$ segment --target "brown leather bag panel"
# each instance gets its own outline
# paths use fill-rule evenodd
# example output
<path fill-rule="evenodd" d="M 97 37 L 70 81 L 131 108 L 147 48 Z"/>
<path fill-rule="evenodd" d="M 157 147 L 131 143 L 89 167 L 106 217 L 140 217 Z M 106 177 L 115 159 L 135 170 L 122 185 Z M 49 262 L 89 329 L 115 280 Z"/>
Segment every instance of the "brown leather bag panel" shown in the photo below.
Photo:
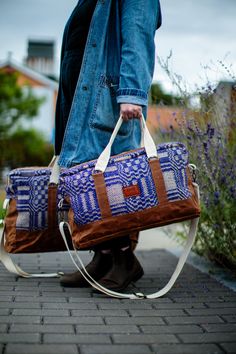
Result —
<path fill-rule="evenodd" d="M 9 206 L 7 214 L 5 220 L 6 225 L 5 238 L 5 243 L 4 247 L 7 253 L 35 253 L 46 252 L 65 251 L 66 249 L 65 245 L 59 230 L 58 226 L 53 229 L 49 229 L 33 231 L 21 230 L 16 230 L 17 211 L 16 204 L 16 200 L 12 199 Z M 71 240 L 68 240 L 71 250 L 72 246 Z"/>

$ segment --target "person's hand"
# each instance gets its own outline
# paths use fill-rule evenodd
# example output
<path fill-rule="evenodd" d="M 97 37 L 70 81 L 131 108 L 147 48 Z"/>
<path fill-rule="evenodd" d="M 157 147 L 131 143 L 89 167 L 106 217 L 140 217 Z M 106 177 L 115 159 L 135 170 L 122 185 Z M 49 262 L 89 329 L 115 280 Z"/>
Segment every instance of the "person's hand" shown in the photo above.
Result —
<path fill-rule="evenodd" d="M 125 122 L 126 121 L 127 121 L 134 118 L 138 119 L 142 117 L 142 106 L 134 104 L 125 103 L 121 103 L 120 106 L 120 114 Z"/>

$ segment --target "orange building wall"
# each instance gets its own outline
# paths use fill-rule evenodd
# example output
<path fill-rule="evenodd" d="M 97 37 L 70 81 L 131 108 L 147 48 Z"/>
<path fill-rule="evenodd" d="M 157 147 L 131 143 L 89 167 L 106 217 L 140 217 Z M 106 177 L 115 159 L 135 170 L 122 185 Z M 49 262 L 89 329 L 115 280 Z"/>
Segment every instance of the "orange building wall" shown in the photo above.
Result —
<path fill-rule="evenodd" d="M 19 86 L 25 86 L 27 85 L 33 88 L 36 87 L 47 87 L 47 85 L 46 85 L 41 82 L 31 78 L 31 77 L 21 72 L 16 70 L 13 68 L 9 66 L 6 66 L 0 69 L 1 70 L 7 73 L 16 73 L 18 77 L 17 82 Z M 56 90 L 54 90 L 53 97 L 53 121 L 56 108 L 56 103 L 58 91 Z"/>
<path fill-rule="evenodd" d="M 170 107 L 166 106 L 164 107 L 154 106 L 150 106 L 148 107 L 147 118 L 147 124 L 150 131 L 153 132 L 157 130 L 159 128 L 167 130 L 165 131 L 170 131 L 170 126 L 172 126 L 174 130 L 179 130 L 178 120 L 181 119 L 184 110 L 178 107 Z"/>
<path fill-rule="evenodd" d="M 18 79 L 17 81 L 20 86 L 28 85 L 32 87 L 45 87 L 47 86 L 38 81 L 34 79 L 33 79 L 25 74 L 22 73 L 9 66 L 5 66 L 7 67 L 3 67 L 1 70 L 6 72 L 7 73 L 15 73 L 18 75 Z"/>

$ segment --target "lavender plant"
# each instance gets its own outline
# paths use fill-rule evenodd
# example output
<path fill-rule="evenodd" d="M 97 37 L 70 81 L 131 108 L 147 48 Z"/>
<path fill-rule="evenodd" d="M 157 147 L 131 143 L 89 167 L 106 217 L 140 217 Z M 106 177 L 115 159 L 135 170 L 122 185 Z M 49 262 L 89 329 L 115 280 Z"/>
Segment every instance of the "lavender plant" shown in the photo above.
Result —
<path fill-rule="evenodd" d="M 201 192 L 201 205 L 202 211 L 197 240 L 195 248 L 198 253 L 207 255 L 211 259 L 224 266 L 236 269 L 236 170 L 235 157 L 232 153 L 232 146 L 227 136 L 210 122 L 201 128 L 197 125 L 196 121 L 189 121 L 185 128 L 186 132 L 187 144 L 189 147 L 191 157 L 198 168 L 198 180 Z"/>
<path fill-rule="evenodd" d="M 198 254 L 203 255 L 220 265 L 231 269 L 236 273 L 236 126 L 235 122 L 236 104 L 236 86 L 232 85 L 232 93 L 231 97 L 235 97 L 235 102 L 224 106 L 225 98 L 223 92 L 216 92 L 216 88 L 208 82 L 205 87 L 201 87 L 194 95 L 199 97 L 200 104 L 197 110 L 185 105 L 189 100 L 189 95 L 186 90 L 182 90 L 178 77 L 171 73 L 167 64 L 162 62 L 161 65 L 165 70 L 174 83 L 176 82 L 181 94 L 183 97 L 183 105 L 180 117 L 173 113 L 172 119 L 178 122 L 178 129 L 173 130 L 173 126 L 170 121 L 170 128 L 168 132 L 160 127 L 158 133 L 158 140 L 179 140 L 187 144 L 190 154 L 190 159 L 197 167 L 197 180 L 200 186 L 201 204 L 201 214 L 196 243 L 195 241 L 194 249 Z M 179 236 L 183 237 L 183 233 L 178 233 Z"/>

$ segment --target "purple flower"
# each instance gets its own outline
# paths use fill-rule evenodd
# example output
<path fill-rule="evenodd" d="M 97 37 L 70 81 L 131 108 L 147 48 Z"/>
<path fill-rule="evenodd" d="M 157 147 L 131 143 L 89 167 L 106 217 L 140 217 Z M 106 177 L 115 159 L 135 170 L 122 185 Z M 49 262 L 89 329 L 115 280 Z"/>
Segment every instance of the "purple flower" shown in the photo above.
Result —
<path fill-rule="evenodd" d="M 213 224 L 213 228 L 215 229 L 219 229 L 220 227 L 220 225 L 218 224 Z"/>
<path fill-rule="evenodd" d="M 219 203 L 220 193 L 219 191 L 215 191 L 214 194 L 214 203 L 215 205 Z"/>

